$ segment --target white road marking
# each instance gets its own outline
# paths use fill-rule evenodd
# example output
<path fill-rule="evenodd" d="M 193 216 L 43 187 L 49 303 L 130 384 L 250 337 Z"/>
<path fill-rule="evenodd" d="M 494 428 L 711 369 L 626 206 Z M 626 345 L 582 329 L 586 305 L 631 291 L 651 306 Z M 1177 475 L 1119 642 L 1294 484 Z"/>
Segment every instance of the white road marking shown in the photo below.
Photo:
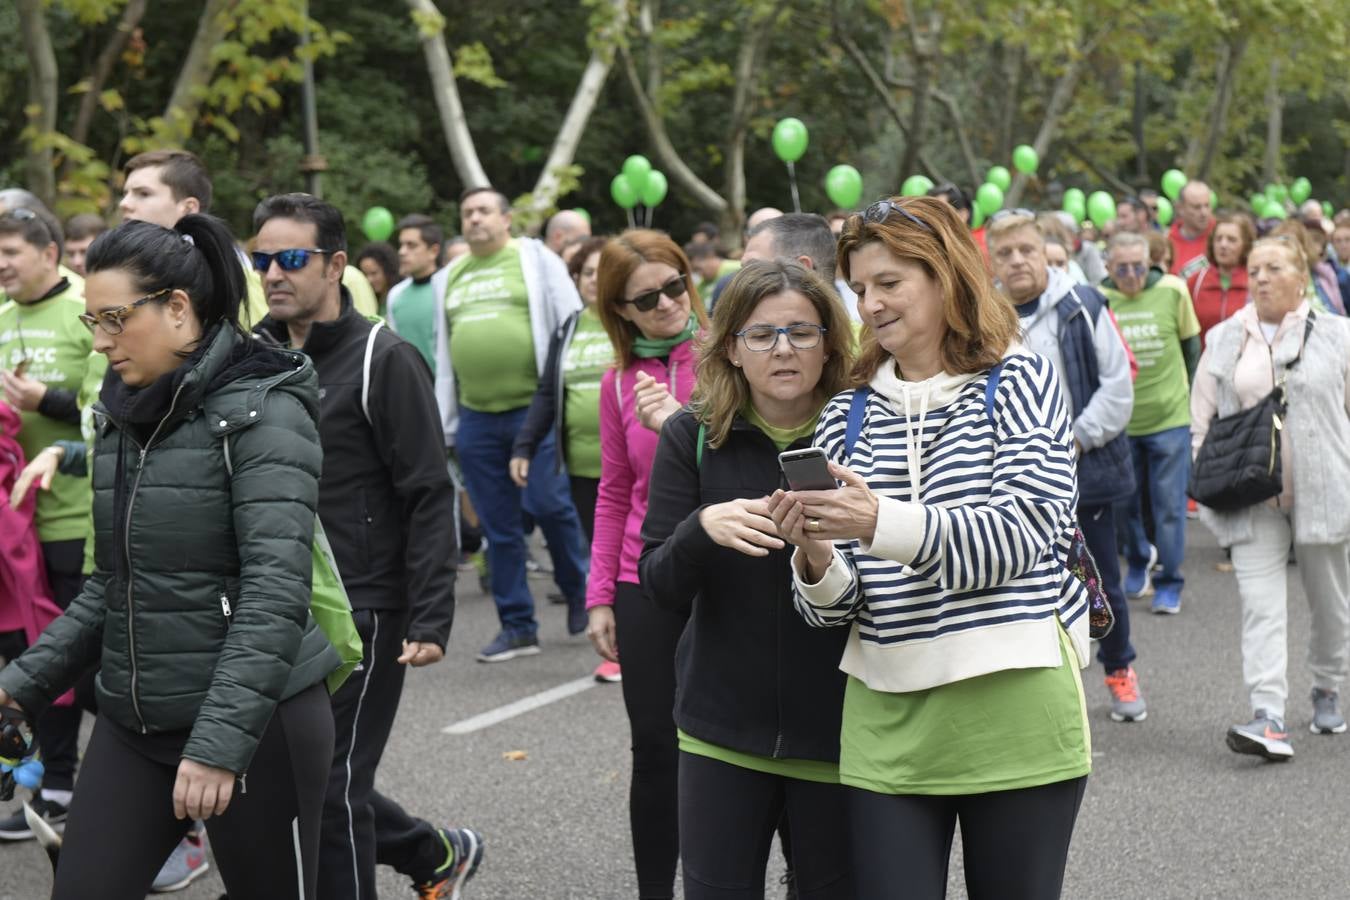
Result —
<path fill-rule="evenodd" d="M 571 696 L 596 686 L 598 682 L 590 675 L 563 684 L 447 726 L 442 729 L 442 733 L 459 735 L 471 733 L 500 723 L 509 719 Z"/>

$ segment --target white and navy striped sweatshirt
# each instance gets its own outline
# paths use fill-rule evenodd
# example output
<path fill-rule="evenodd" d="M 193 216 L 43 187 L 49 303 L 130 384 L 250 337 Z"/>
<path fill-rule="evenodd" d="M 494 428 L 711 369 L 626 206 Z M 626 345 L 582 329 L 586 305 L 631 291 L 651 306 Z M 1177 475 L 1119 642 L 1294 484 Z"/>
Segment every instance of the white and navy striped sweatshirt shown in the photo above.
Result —
<path fill-rule="evenodd" d="M 1075 527 L 1076 467 L 1069 417 L 1050 361 L 1017 347 L 1010 352 L 1003 365 L 991 417 L 984 401 L 988 375 L 938 375 L 924 382 L 901 382 L 888 361 L 872 380 L 861 432 L 849 456 L 844 447 L 852 391 L 835 396 L 822 412 L 815 443 L 863 478 L 878 498 L 877 528 L 870 545 L 857 540 L 835 542 L 833 562 L 817 584 L 803 582 L 800 552 L 794 558 L 796 608 L 811 625 L 853 625 L 840 668 L 881 692 L 917 691 L 1005 669 L 1060 666 L 1059 621 L 1069 633 L 1081 666 L 1088 665 L 1087 593 L 1062 563 Z"/>

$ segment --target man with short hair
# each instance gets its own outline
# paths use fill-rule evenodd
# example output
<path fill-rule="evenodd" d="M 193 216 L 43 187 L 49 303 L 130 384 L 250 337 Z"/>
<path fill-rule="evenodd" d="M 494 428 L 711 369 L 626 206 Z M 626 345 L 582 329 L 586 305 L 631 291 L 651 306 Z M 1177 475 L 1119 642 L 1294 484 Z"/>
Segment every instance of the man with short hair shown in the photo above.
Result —
<path fill-rule="evenodd" d="M 1144 236 L 1128 232 L 1116 235 L 1108 246 L 1109 280 L 1102 285 L 1126 342 L 1140 367 L 1134 386 L 1134 405 L 1128 428 L 1138 490 L 1128 502 L 1125 520 L 1127 570 L 1124 585 L 1127 597 L 1136 598 L 1147 595 L 1151 579 L 1154 590 L 1153 613 L 1179 613 L 1183 579 L 1181 572 L 1185 548 L 1185 517 L 1191 455 L 1189 386 L 1200 357 L 1200 327 L 1184 283 L 1150 268 L 1148 243 Z M 1156 547 L 1149 544 L 1144 528 L 1139 495 L 1148 491 Z M 1150 575 L 1153 564 L 1160 561 L 1163 570 L 1154 578 Z"/>
<path fill-rule="evenodd" d="M 502 631 L 478 655 L 479 662 L 497 662 L 539 652 L 538 625 L 526 576 L 526 546 L 522 512 L 530 514 L 545 535 L 556 582 L 567 603 L 567 633 L 576 635 L 586 630 L 585 587 L 587 564 L 580 522 L 572 500 L 566 471 L 557 461 L 558 448 L 552 433 L 537 447 L 526 488 L 516 488 L 509 475 L 512 447 L 538 385 L 553 334 L 567 317 L 583 305 L 561 259 L 536 239 L 512 237 L 510 202 L 494 188 L 480 187 L 467 189 L 461 197 L 461 225 L 471 252 L 447 267 L 444 315 L 436 316 L 436 382 L 446 445 L 455 449 L 468 493 L 485 534 L 492 591 Z"/>
<path fill-rule="evenodd" d="M 58 270 L 64 236 L 59 221 L 33 197 L 29 205 L 7 205 L 24 197 L 6 191 L 6 211 L 0 215 L 0 288 L 8 298 L 0 300 L 0 400 L 18 411 L 22 424 L 16 439 L 30 461 L 59 440 L 82 442 L 81 406 L 96 395 L 106 369 L 106 358 L 93 350 L 93 337 L 77 317 L 85 311 L 83 296 Z M 87 477 L 56 474 L 49 489 L 38 491 L 34 520 L 51 597 L 61 609 L 66 609 L 82 588 L 86 542 L 92 540 L 90 529 L 91 488 Z M 32 804 L 39 816 L 59 831 L 63 826 L 74 786 L 81 709 L 79 705 L 53 705 L 40 719 L 37 733 L 46 768 L 41 787 Z M 0 820 L 0 840 L 24 840 L 34 837 L 19 808 Z M 0 655 L 12 660 L 28 643 L 24 631 L 0 633 Z"/>
<path fill-rule="evenodd" d="M 107 230 L 108 226 L 102 218 L 96 214 L 86 213 L 74 216 L 67 223 L 65 229 L 65 264 L 82 278 L 85 274 L 85 258 L 89 246 L 97 236 Z"/>
<path fill-rule="evenodd" d="M 784 214 L 782 210 L 772 207 L 763 207 L 755 210 L 748 216 L 745 225 L 745 231 L 747 235 L 761 224 Z"/>
<path fill-rule="evenodd" d="M 545 242 L 549 249 L 561 256 L 564 246 L 579 238 L 585 238 L 591 235 L 591 225 L 588 219 L 574 210 L 567 209 L 559 211 L 550 218 L 545 229 Z"/>
<path fill-rule="evenodd" d="M 1034 218 L 1011 211 L 994 214 L 987 231 L 992 272 L 1017 309 L 1025 345 L 1053 362 L 1072 417 L 1072 428 L 1078 451 L 1079 496 L 1076 514 L 1090 551 L 1097 562 L 1104 589 L 1116 621 L 1112 631 L 1099 644 L 1097 659 L 1103 666 L 1112 704 L 1111 719 L 1122 722 L 1144 721 L 1147 711 L 1133 664 L 1137 654 L 1130 640 L 1130 619 L 1119 572 L 1113 504 L 1134 494 L 1134 473 L 1128 440 L 1124 433 L 1131 416 L 1133 396 L 1129 364 L 1121 338 L 1110 321 L 1105 297 L 1093 287 L 1077 285 L 1067 272 L 1048 266 L 1045 239 Z"/>
<path fill-rule="evenodd" d="M 710 222 L 705 221 L 696 225 L 692 232 L 688 244 L 694 244 L 709 243 L 716 244 L 720 238 L 720 232 L 717 226 Z"/>
<path fill-rule="evenodd" d="M 1149 227 L 1156 230 L 1160 228 L 1158 222 L 1159 202 L 1159 194 L 1155 189 L 1149 188 L 1144 188 L 1139 191 L 1138 196 L 1140 200 L 1145 206 L 1148 212 Z"/>
<path fill-rule="evenodd" d="M 399 223 L 397 232 L 399 271 L 403 279 L 392 287 L 387 295 L 386 314 L 390 328 L 417 348 L 430 368 L 435 366 L 435 320 L 440 313 L 440 298 L 444 295 L 445 281 L 440 265 L 440 251 L 444 236 L 442 228 L 428 215 L 415 214 L 404 217 Z"/>
<path fill-rule="evenodd" d="M 375 864 L 388 864 L 411 878 L 420 897 L 455 897 L 481 861 L 482 840 L 472 829 L 440 829 L 410 815 L 374 788 L 376 771 L 393 724 L 407 666 L 425 666 L 442 660 L 455 609 L 455 502 L 441 449 L 439 420 L 430 373 L 414 346 L 358 314 L 341 279 L 347 263 L 345 227 L 339 210 L 307 194 L 284 194 L 263 200 L 254 212 L 255 246 L 252 261 L 264 284 L 270 314 L 254 329 L 261 337 L 306 353 L 313 361 L 320 383 L 320 437 L 324 455 L 318 508 L 363 641 L 363 663 L 332 697 L 336 739 L 321 835 L 318 896 L 331 900 L 375 897 Z"/>
<path fill-rule="evenodd" d="M 469 245 L 465 238 L 461 235 L 456 235 L 443 242 L 443 254 L 444 264 L 448 265 L 463 256 L 469 254 Z"/>
<path fill-rule="evenodd" d="M 1131 196 L 1121 200 L 1117 206 L 1116 233 L 1129 232 L 1143 234 L 1150 230 L 1148 208 L 1143 201 L 1137 197 Z"/>
<path fill-rule="evenodd" d="M 835 239 L 825 218 L 817 214 L 793 213 L 768 220 L 751 232 L 742 255 L 742 262 L 779 259 L 797 262 L 807 268 L 817 272 L 827 283 L 834 285 L 851 319 L 860 322 L 856 307 L 856 297 L 848 287 L 835 277 Z"/>
<path fill-rule="evenodd" d="M 1207 249 L 1208 238 L 1215 225 L 1211 203 L 1211 189 L 1202 181 L 1189 181 L 1178 195 L 1175 211 L 1177 217 L 1167 235 L 1173 246 L 1173 259 L 1171 274 L 1177 275 L 1184 281 L 1200 270 L 1208 266 Z"/>

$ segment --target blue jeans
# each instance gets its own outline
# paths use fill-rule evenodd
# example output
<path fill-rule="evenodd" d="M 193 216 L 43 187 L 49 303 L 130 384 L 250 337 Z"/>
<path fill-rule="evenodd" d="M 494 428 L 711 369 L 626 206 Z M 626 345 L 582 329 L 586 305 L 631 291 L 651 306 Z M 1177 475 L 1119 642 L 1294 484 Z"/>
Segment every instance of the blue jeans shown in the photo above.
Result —
<path fill-rule="evenodd" d="M 1080 506 L 1077 512 L 1078 522 L 1088 548 L 1097 565 L 1103 589 L 1108 599 L 1115 621 L 1112 631 L 1099 642 L 1097 659 L 1108 673 L 1125 668 L 1137 658 L 1130 639 L 1130 625 L 1129 610 L 1124 593 L 1116 545 L 1116 528 L 1112 505 L 1093 506 Z"/>
<path fill-rule="evenodd" d="M 1132 567 L 1146 566 L 1149 559 L 1149 542 L 1145 532 L 1139 496 L 1148 491 L 1155 544 L 1162 571 L 1151 580 L 1155 586 L 1184 585 L 1181 569 L 1184 557 L 1187 492 L 1191 462 L 1191 439 L 1188 425 L 1145 436 L 1129 438 L 1139 493 L 1125 502 L 1125 557 Z"/>
<path fill-rule="evenodd" d="M 525 407 L 501 413 L 483 413 L 460 407 L 456 449 L 465 484 L 487 539 L 492 592 L 503 631 L 517 636 L 534 636 L 538 627 L 526 576 L 526 545 L 523 522 L 523 511 L 533 517 L 545 535 L 554 570 L 554 579 L 569 604 L 583 602 L 588 565 L 580 523 L 571 496 L 567 473 L 557 471 L 555 436 L 551 433 L 540 445 L 530 465 L 527 488 L 519 489 L 509 477 L 509 462 L 513 442 L 526 416 Z"/>

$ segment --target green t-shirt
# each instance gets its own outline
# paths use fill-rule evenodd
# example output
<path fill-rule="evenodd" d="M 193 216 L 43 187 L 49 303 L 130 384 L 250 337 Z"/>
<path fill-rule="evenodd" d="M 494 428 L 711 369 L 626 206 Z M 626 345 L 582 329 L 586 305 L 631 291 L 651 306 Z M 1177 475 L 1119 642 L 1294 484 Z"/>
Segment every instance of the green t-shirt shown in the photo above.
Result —
<path fill-rule="evenodd" d="M 855 677 L 847 678 L 841 734 L 840 782 L 847 785 L 885 794 L 964 795 L 1028 788 L 1086 776 L 1091 770 L 1091 744 L 1083 689 L 1073 649 L 1061 628 L 1061 664 L 1055 668 L 1009 669 L 916 692 L 892 693 L 873 691 Z"/>
<path fill-rule="evenodd" d="M 483 258 L 470 255 L 450 271 L 446 302 L 450 336 L 449 349 L 458 386 L 460 405 L 477 412 L 498 413 L 528 406 L 537 387 L 538 376 L 527 295 L 518 247 L 513 240 L 497 253 Z"/>
<path fill-rule="evenodd" d="M 96 396 L 106 368 L 106 357 L 92 351 L 93 336 L 77 317 L 86 310 L 83 299 L 73 287 L 55 296 L 29 305 L 7 300 L 0 308 L 0 366 L 11 371 L 25 358 L 29 360 L 26 375 L 51 387 L 73 391 L 82 402 Z M 40 542 L 89 539 L 90 484 L 87 478 L 56 475 L 50 491 L 38 492 L 35 520 Z M 17 439 L 29 459 L 58 440 L 84 440 L 79 424 L 66 424 L 34 411 L 21 413 L 22 426 Z"/>
<path fill-rule="evenodd" d="M 686 733 L 681 729 L 677 729 L 678 743 L 680 751 L 713 759 L 738 767 L 776 776 L 821 783 L 838 784 L 840 780 L 838 764 L 819 760 L 776 758 L 747 753 L 709 743 Z"/>
<path fill-rule="evenodd" d="M 1131 436 L 1145 436 L 1190 424 L 1190 404 L 1189 383 L 1180 342 L 1200 334 L 1200 326 L 1189 294 L 1177 279 L 1163 279 L 1129 299 L 1113 288 L 1105 291 L 1124 337 L 1138 363 L 1138 375 L 1134 383 L 1134 407 L 1126 433 Z"/>
<path fill-rule="evenodd" d="M 811 417 L 799 425 L 791 428 L 781 428 L 773 426 L 766 422 L 752 405 L 747 403 L 741 412 L 746 420 L 765 434 L 775 445 L 779 451 L 783 451 L 794 442 L 801 438 L 813 436 L 818 422 L 820 409 L 816 411 Z"/>
<path fill-rule="evenodd" d="M 601 474 L 601 450 L 599 424 L 599 404 L 602 376 L 614 363 L 614 349 L 593 306 L 587 306 L 579 316 L 573 336 L 562 364 L 564 392 L 564 458 L 570 475 L 598 479 Z"/>
<path fill-rule="evenodd" d="M 416 347 L 433 371 L 436 365 L 435 342 L 435 317 L 439 312 L 439 305 L 429 279 L 421 282 L 414 281 L 407 286 L 398 297 L 395 306 L 396 317 L 390 320 L 398 334 Z"/>

